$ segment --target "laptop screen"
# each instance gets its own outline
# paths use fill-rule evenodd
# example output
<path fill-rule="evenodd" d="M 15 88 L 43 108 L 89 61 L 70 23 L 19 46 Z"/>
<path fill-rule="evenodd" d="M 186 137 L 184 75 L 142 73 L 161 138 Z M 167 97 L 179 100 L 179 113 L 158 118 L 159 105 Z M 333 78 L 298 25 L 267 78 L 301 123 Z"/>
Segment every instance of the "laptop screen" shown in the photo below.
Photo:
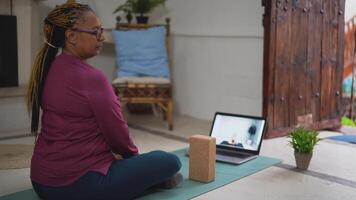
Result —
<path fill-rule="evenodd" d="M 216 138 L 216 144 L 219 146 L 225 146 L 225 147 L 241 149 L 254 151 L 258 151 L 261 142 L 265 124 L 266 123 L 264 119 L 259 117 L 255 117 L 239 115 L 223 113 L 216 113 L 215 116 L 211 132 L 211 136 Z"/>

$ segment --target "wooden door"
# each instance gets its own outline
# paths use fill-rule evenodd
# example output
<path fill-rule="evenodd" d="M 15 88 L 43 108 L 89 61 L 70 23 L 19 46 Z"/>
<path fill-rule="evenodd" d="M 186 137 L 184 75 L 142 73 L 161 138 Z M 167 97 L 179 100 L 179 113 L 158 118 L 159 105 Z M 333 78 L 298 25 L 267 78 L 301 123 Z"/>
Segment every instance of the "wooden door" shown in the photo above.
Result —
<path fill-rule="evenodd" d="M 264 24 L 265 33 L 264 38 L 264 58 L 263 115 L 267 117 L 268 127 L 267 138 L 285 135 L 294 127 L 301 124 L 315 129 L 332 128 L 339 125 L 341 96 L 341 87 L 343 63 L 344 17 L 345 0 L 266 0 L 262 2 L 265 7 Z"/>

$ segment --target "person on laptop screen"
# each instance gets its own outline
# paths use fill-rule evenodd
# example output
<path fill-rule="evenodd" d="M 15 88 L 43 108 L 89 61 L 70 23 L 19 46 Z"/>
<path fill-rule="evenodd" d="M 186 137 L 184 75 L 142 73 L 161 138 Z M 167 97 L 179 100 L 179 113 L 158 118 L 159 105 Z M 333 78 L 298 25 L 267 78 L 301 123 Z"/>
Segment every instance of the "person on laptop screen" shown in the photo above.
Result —
<path fill-rule="evenodd" d="M 236 135 L 238 134 L 234 134 L 229 141 L 227 141 L 225 140 L 220 143 L 221 145 L 225 145 L 232 146 L 230 145 L 238 147 L 243 148 L 243 144 L 235 137 L 237 137 Z"/>
<path fill-rule="evenodd" d="M 264 121 L 256 119 L 246 118 L 233 117 L 222 115 L 217 115 L 215 121 L 212 132 L 212 136 L 216 137 L 216 143 L 220 145 L 225 146 L 250 150 L 257 150 L 259 145 L 260 140 L 263 132 L 263 126 Z"/>

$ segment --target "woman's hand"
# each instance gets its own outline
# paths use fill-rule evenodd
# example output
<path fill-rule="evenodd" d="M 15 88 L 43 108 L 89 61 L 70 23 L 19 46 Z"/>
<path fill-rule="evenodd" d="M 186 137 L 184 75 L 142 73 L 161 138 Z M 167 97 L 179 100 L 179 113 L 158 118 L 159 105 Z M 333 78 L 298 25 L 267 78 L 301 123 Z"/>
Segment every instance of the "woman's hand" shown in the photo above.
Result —
<path fill-rule="evenodd" d="M 123 159 L 122 155 L 118 154 L 116 154 L 112 152 L 112 153 L 116 160 L 122 160 Z"/>

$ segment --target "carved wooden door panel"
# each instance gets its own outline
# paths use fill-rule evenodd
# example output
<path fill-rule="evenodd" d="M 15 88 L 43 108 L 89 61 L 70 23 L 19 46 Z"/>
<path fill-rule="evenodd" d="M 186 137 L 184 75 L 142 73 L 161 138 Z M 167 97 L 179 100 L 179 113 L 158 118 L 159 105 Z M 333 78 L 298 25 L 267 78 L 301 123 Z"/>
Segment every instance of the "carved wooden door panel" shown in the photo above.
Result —
<path fill-rule="evenodd" d="M 266 0 L 262 2 L 265 7 L 264 22 L 265 33 L 264 42 L 264 60 L 263 113 L 269 123 L 267 137 L 273 137 L 285 135 L 295 126 L 302 125 L 318 129 L 335 127 L 339 125 L 341 95 L 340 97 L 343 65 L 344 12 L 345 0 Z"/>

